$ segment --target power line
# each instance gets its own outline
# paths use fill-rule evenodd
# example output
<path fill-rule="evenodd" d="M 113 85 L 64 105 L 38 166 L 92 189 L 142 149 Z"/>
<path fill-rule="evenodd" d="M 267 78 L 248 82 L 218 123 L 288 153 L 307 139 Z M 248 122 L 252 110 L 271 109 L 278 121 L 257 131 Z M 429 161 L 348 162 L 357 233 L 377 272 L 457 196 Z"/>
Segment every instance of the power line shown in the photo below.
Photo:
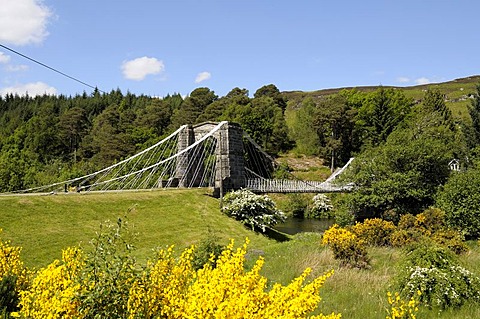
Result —
<path fill-rule="evenodd" d="M 0 48 L 1 47 L 18 55 L 29 60 L 42 66 L 53 71 L 62 75 L 70 79 L 80 83 L 93 89 L 97 89 L 99 91 L 103 93 L 106 93 L 95 86 L 89 84 L 69 75 L 58 70 L 43 63 L 39 61 L 29 57 L 23 54 L 4 45 L 0 44 Z"/>

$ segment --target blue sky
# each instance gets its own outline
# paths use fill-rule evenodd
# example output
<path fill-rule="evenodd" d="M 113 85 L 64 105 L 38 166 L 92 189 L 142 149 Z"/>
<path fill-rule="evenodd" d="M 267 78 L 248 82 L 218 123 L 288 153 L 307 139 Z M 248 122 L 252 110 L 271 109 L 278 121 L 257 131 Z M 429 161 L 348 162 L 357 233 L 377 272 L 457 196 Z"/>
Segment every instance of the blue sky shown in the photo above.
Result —
<path fill-rule="evenodd" d="M 273 83 L 282 91 L 300 90 L 305 91 L 349 86 L 386 85 L 409 86 L 418 84 L 447 81 L 480 73 L 480 28 L 479 24 L 480 0 L 341 0 L 337 1 L 309 0 L 237 0 L 85 0 L 77 1 L 55 0 L 0 0 L 0 44 L 17 51 L 106 92 L 119 88 L 124 92 L 160 96 L 175 93 L 186 95 L 198 87 L 208 87 L 221 97 L 236 87 L 248 89 L 251 96 L 261 86 Z M 35 94 L 57 94 L 72 95 L 93 91 L 89 88 L 0 47 L 0 94 L 11 92 Z"/>

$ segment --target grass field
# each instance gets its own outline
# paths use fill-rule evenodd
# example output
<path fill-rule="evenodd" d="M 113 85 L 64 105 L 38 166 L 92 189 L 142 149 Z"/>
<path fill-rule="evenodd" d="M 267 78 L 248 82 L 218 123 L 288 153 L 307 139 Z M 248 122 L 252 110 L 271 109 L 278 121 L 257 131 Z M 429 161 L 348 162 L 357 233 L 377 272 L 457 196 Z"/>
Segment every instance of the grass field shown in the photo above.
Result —
<path fill-rule="evenodd" d="M 152 249 L 173 244 L 180 249 L 196 243 L 207 236 L 210 230 L 226 244 L 230 238 L 242 242 L 249 236 L 253 247 L 264 247 L 273 241 L 264 236 L 256 234 L 221 213 L 218 200 L 210 196 L 211 192 L 207 189 L 195 189 L 193 190 L 179 190 L 112 193 L 91 193 L 81 194 L 73 193 L 43 196 L 34 195 L 28 196 L 0 196 L 0 226 L 3 230 L 2 238 L 11 240 L 13 244 L 23 247 L 22 254 L 27 265 L 37 267 L 44 266 L 60 256 L 62 248 L 80 244 L 84 247 L 88 247 L 89 240 L 93 238 L 101 223 L 109 220 L 114 222 L 120 217 L 127 215 L 130 224 L 134 226 L 134 230 L 138 235 L 137 251 L 139 259 L 144 259 L 152 255 Z"/>
<path fill-rule="evenodd" d="M 138 234 L 137 253 L 140 260 L 151 257 L 153 248 L 175 244 L 178 251 L 208 236 L 209 228 L 225 245 L 231 237 L 240 245 L 247 236 L 251 241 L 247 262 L 250 267 L 259 256 L 266 259 L 262 274 L 269 279 L 269 286 L 276 282 L 286 284 L 308 267 L 312 268 L 312 278 L 332 269 L 336 272 L 326 283 L 321 291 L 322 301 L 319 308 L 323 313 L 340 312 L 343 318 L 385 318 L 388 305 L 386 295 L 391 286 L 403 257 L 402 250 L 389 248 L 370 248 L 368 252 L 371 258 L 372 268 L 367 270 L 341 268 L 328 249 L 320 246 L 321 233 L 306 233 L 294 235 L 290 241 L 278 242 L 250 231 L 241 224 L 221 214 L 218 199 L 212 198 L 207 189 L 138 192 L 73 194 L 42 196 L 0 196 L 0 226 L 3 230 L 2 239 L 10 239 L 14 245 L 23 246 L 22 256 L 28 267 L 41 267 L 60 257 L 61 249 L 79 243 L 86 248 L 102 222 L 108 219 L 113 221 L 127 214 L 130 223 Z M 468 304 L 461 308 L 444 311 L 437 309 L 420 308 L 417 318 L 480 318 L 480 307 L 476 304 Z M 477 243 L 471 243 L 470 252 L 460 257 L 462 265 L 480 275 L 480 250 Z"/>

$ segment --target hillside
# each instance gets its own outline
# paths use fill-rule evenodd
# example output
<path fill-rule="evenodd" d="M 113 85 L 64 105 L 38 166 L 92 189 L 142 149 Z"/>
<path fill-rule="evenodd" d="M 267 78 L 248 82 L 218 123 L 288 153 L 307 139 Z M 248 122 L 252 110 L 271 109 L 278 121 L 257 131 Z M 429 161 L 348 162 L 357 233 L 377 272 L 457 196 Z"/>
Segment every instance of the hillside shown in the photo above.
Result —
<path fill-rule="evenodd" d="M 421 85 L 403 87 L 393 86 L 382 86 L 385 88 L 394 88 L 403 91 L 406 96 L 414 99 L 417 104 L 421 102 L 425 92 L 429 88 L 437 88 L 445 94 L 446 103 L 452 111 L 454 116 L 466 119 L 468 118 L 467 107 L 469 104 L 469 97 L 475 92 L 475 88 L 480 82 L 480 75 L 473 75 L 473 76 L 451 80 L 451 81 Z M 314 91 L 285 91 L 281 93 L 291 102 L 298 104 L 307 97 L 311 97 L 315 99 L 322 98 L 339 92 L 343 90 L 348 90 L 355 89 L 362 92 L 370 92 L 374 91 L 381 86 L 364 86 L 322 89 Z"/>

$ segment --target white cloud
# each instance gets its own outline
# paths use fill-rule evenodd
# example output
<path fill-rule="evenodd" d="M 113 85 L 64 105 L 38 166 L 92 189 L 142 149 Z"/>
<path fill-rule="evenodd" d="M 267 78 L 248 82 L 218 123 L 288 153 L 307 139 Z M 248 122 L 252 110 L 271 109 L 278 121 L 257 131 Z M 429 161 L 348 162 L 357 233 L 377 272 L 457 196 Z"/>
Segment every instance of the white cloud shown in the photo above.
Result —
<path fill-rule="evenodd" d="M 431 80 L 427 78 L 423 77 L 416 79 L 415 82 L 417 85 L 422 85 L 431 83 Z"/>
<path fill-rule="evenodd" d="M 30 68 L 26 65 L 8 65 L 6 68 L 6 70 L 10 72 L 14 72 L 25 71 L 29 69 Z"/>
<path fill-rule="evenodd" d="M 57 91 L 55 88 L 50 86 L 45 83 L 41 82 L 36 82 L 32 83 L 22 84 L 10 87 L 0 88 L 0 95 L 3 96 L 7 94 L 17 94 L 22 96 L 28 94 L 29 96 L 44 95 L 44 94 L 51 95 L 56 95 Z"/>
<path fill-rule="evenodd" d="M 0 63 L 5 63 L 5 64 L 9 62 L 10 60 L 10 56 L 5 54 L 2 52 L 0 52 Z"/>
<path fill-rule="evenodd" d="M 407 77 L 398 77 L 396 80 L 397 82 L 402 83 L 406 83 L 410 82 L 410 79 Z"/>
<path fill-rule="evenodd" d="M 198 74 L 195 80 L 195 83 L 199 83 L 207 80 L 211 78 L 211 74 L 208 72 L 202 72 Z"/>
<path fill-rule="evenodd" d="M 159 60 L 155 58 L 151 58 L 144 56 L 145 57 L 138 58 L 128 61 L 124 61 L 121 66 L 122 72 L 125 78 L 131 80 L 140 81 L 144 79 L 148 75 L 153 74 L 158 74 L 164 71 L 165 67 L 163 61 Z"/>
<path fill-rule="evenodd" d="M 43 4 L 43 0 L 8 0 L 6 1 L 2 1 L 0 8 L 0 41 L 17 45 L 24 45 L 32 43 L 40 43 L 48 36 L 47 27 L 49 19 L 52 15 L 51 10 Z"/>

